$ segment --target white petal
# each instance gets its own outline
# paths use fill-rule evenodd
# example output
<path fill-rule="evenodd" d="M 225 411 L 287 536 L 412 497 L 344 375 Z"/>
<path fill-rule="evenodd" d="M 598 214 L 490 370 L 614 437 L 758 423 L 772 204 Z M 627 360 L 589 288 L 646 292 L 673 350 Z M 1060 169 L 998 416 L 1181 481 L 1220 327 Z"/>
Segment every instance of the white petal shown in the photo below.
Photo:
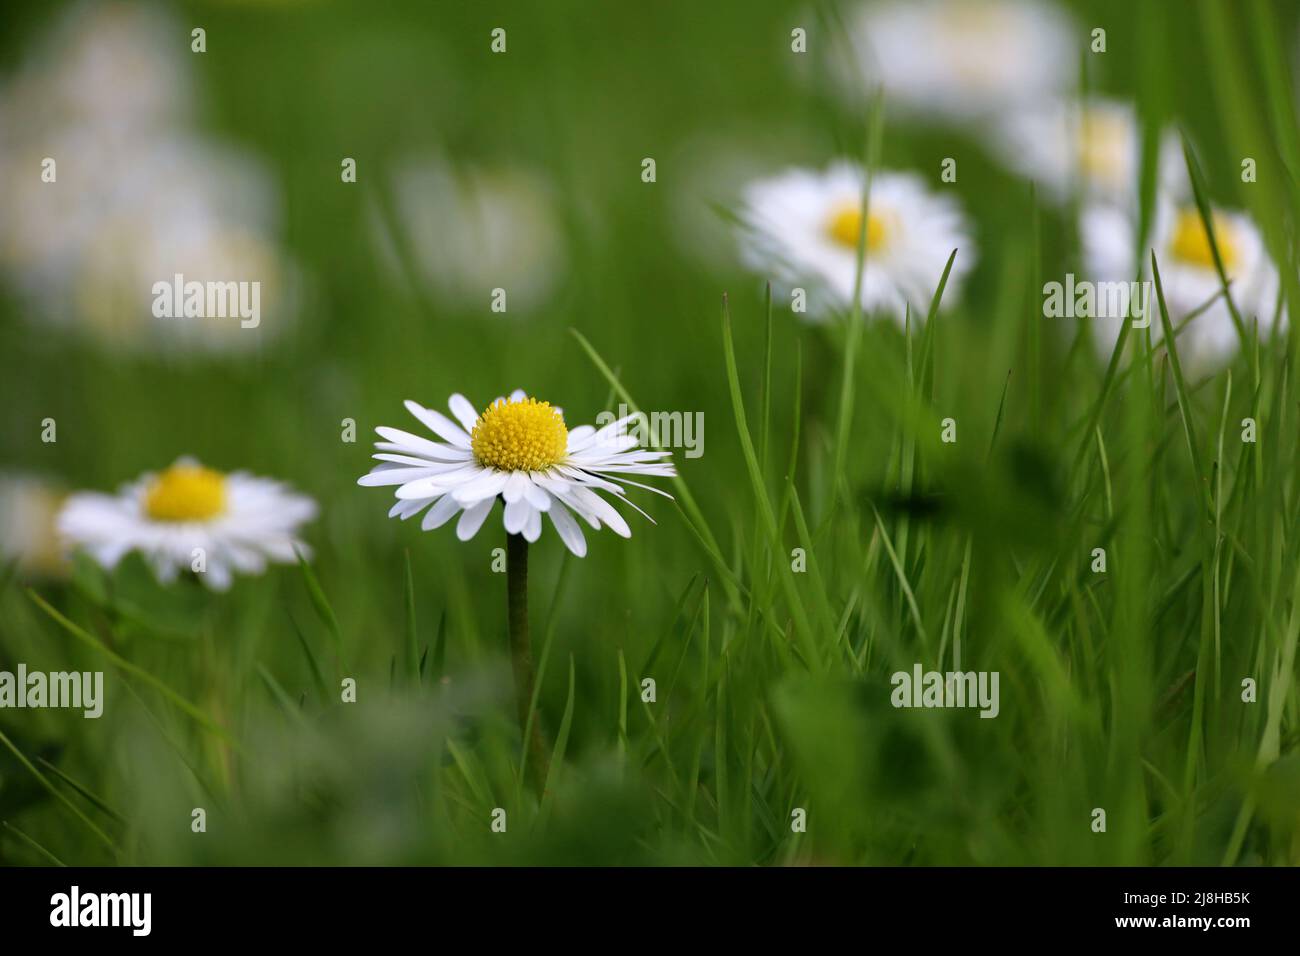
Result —
<path fill-rule="evenodd" d="M 408 519 L 430 504 L 435 499 L 427 498 L 425 499 L 399 499 L 389 512 L 388 517 L 398 517 L 404 520 Z"/>
<path fill-rule="evenodd" d="M 460 511 L 461 507 L 451 495 L 443 495 L 426 514 L 422 520 L 421 527 L 423 531 L 430 531 L 444 524 Z"/>
<path fill-rule="evenodd" d="M 378 467 L 358 479 L 358 485 L 369 487 L 399 485 L 441 474 L 458 466 L 449 465 L 444 467 L 399 467 L 388 468 Z"/>
<path fill-rule="evenodd" d="M 515 403 L 525 400 L 527 397 L 527 393 L 522 389 L 516 389 L 511 392 L 509 398 L 510 402 Z"/>
<path fill-rule="evenodd" d="M 622 487 L 597 475 L 569 466 L 561 465 L 556 468 L 564 477 L 572 481 L 576 486 L 597 488 L 619 494 L 623 492 Z"/>
<path fill-rule="evenodd" d="M 518 534 L 523 530 L 531 515 L 535 513 L 529 504 L 521 499 L 517 499 L 513 502 L 508 502 L 505 507 L 504 516 L 504 523 L 506 531 L 511 534 Z"/>
<path fill-rule="evenodd" d="M 448 404 L 450 410 L 468 434 L 472 432 L 478 418 L 478 414 L 469 400 L 457 392 L 450 397 Z"/>
<path fill-rule="evenodd" d="M 551 506 L 552 496 L 540 487 L 531 475 L 524 488 L 524 499 L 538 511 L 547 511 Z"/>
<path fill-rule="evenodd" d="M 509 478 L 511 473 L 490 469 L 484 469 L 479 475 L 455 488 L 452 493 L 461 504 L 468 506 L 482 499 L 491 499 L 501 492 Z"/>
<path fill-rule="evenodd" d="M 563 494 L 571 488 L 571 484 L 559 476 L 553 467 L 546 472 L 533 474 L 534 483 L 552 494 Z"/>
<path fill-rule="evenodd" d="M 509 477 L 503 489 L 502 494 L 507 504 L 518 501 L 525 496 L 526 487 L 533 485 L 526 471 L 515 471 L 510 473 Z"/>
<path fill-rule="evenodd" d="M 541 513 L 535 510 L 530 509 L 528 520 L 525 525 L 522 533 L 526 541 L 531 543 L 537 541 L 541 534 L 542 526 Z"/>
<path fill-rule="evenodd" d="M 464 511 L 461 515 L 456 528 L 457 537 L 462 541 L 468 541 L 476 534 L 486 519 L 495 501 L 495 497 L 489 497 L 480 501 Z"/>
<path fill-rule="evenodd" d="M 384 441 L 373 443 L 374 448 L 384 451 L 400 453 L 405 452 L 405 456 L 394 455 L 390 456 L 382 456 L 388 460 L 393 460 L 399 457 L 414 457 L 414 461 L 421 462 L 433 461 L 440 462 L 462 462 L 472 458 L 472 450 L 455 448 L 449 445 L 429 442 L 440 450 L 436 458 L 421 455 L 409 456 L 413 449 L 407 444 Z M 376 459 L 381 455 L 374 455 Z"/>
<path fill-rule="evenodd" d="M 584 535 L 577 522 L 563 504 L 556 502 L 549 512 L 550 519 L 557 532 L 568 549 L 576 556 L 580 558 L 585 556 L 587 549 Z"/>
<path fill-rule="evenodd" d="M 396 497 L 406 499 L 438 496 L 454 489 L 460 485 L 474 480 L 485 471 L 480 465 L 472 464 L 456 470 L 413 481 L 398 488 Z"/>
<path fill-rule="evenodd" d="M 209 558 L 206 569 L 199 576 L 206 585 L 213 590 L 223 592 L 230 588 L 232 581 L 232 573 L 229 567 L 221 561 Z"/>
<path fill-rule="evenodd" d="M 404 404 L 408 411 L 418 419 L 437 435 L 457 448 L 470 448 L 470 436 L 461 428 L 445 416 L 438 412 L 424 407 L 413 401 L 407 400 Z"/>
<path fill-rule="evenodd" d="M 638 418 L 638 413 L 631 413 L 605 425 L 596 431 L 593 441 L 600 442 L 612 439 L 616 436 L 624 435 L 626 431 L 625 425 Z"/>
<path fill-rule="evenodd" d="M 459 461 L 465 458 L 464 450 L 432 441 L 402 430 L 386 426 L 379 426 L 374 430 L 382 437 L 388 439 L 390 446 L 385 443 L 376 443 L 377 448 L 383 445 L 391 450 L 413 453 L 441 461 Z"/>
<path fill-rule="evenodd" d="M 606 525 L 624 538 L 630 537 L 630 528 L 620 514 L 606 501 L 588 488 L 578 487 L 573 489 L 572 495 L 601 520 Z"/>
<path fill-rule="evenodd" d="M 596 432 L 595 428 L 590 425 L 584 425 L 573 428 L 568 432 L 567 445 L 567 449 L 571 453 L 584 447 L 590 443 Z"/>

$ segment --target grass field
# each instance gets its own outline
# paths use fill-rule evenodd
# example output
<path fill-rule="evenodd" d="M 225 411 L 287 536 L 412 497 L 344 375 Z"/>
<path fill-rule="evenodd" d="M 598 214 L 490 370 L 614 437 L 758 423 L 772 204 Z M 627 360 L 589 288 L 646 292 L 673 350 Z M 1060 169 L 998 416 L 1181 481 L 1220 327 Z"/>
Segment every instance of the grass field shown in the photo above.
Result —
<path fill-rule="evenodd" d="M 1300 416 L 1296 336 L 1241 318 L 1242 342 L 1217 364 L 1179 360 L 1178 316 L 1155 303 L 1151 334 L 1125 325 L 1124 352 L 1094 349 L 1087 320 L 1044 318 L 1043 283 L 1084 270 L 1078 211 L 1004 166 L 971 127 L 910 116 L 887 95 L 834 96 L 830 74 L 851 5 L 752 3 L 575 3 L 178 4 L 163 22 L 192 96 L 165 122 L 257 161 L 277 211 L 265 224 L 294 292 L 264 306 L 253 349 L 165 349 L 132 332 L 131 306 L 77 262 L 51 274 L 62 305 L 11 267 L 0 284 L 0 472 L 33 474 L 61 491 L 109 491 L 185 456 L 286 481 L 321 506 L 303 532 L 311 556 L 213 592 L 189 575 L 164 585 L 137 554 L 108 572 L 82 553 L 60 566 L 10 559 L 0 585 L 0 670 L 105 671 L 104 714 L 0 708 L 0 861 L 13 864 L 1282 865 L 1300 864 Z M 700 456 L 673 449 L 679 478 L 656 483 L 675 498 L 633 495 L 655 524 L 625 509 L 632 538 L 588 532 L 586 558 L 571 556 L 549 525 L 529 553 L 529 611 L 538 679 L 532 716 L 550 766 L 540 798 L 529 782 L 511 677 L 500 508 L 473 540 L 384 517 L 392 497 L 360 486 L 377 425 L 417 430 L 402 400 L 441 409 L 454 391 L 482 404 L 517 387 L 563 407 L 570 428 L 619 405 L 701 416 Z M 1246 212 L 1257 225 L 1291 315 L 1300 307 L 1299 7 L 1288 0 L 1072 3 L 1082 88 L 1134 103 L 1148 148 L 1167 127 L 1188 144 L 1200 199 Z M 838 160 L 915 172 L 962 204 L 979 248 L 968 278 L 901 321 L 848 307 L 812 324 L 736 252 L 733 178 Z M 550 216 L 544 225 L 506 218 L 519 243 L 499 264 L 447 214 L 418 200 L 422 156 L 458 171 L 525 169 Z M 998 672 L 999 712 L 893 707 L 891 674 L 923 670 Z M 0 70 L 8 80 L 42 54 L 56 77 L 70 46 L 40 47 L 75 6 L 7 4 Z M 4 188 L 37 190 L 44 139 L 2 138 L 23 100 L 0 114 Z M 58 190 L 108 167 L 92 146 L 60 154 Z M 1140 165 L 1142 222 L 1153 217 L 1157 159 L 1149 147 Z M 485 267 L 460 296 L 440 269 L 459 255 Z M 522 289 L 503 314 L 489 306 L 496 285 Z M 808 53 L 791 52 L 792 28 L 807 29 Z M 190 52 L 192 26 L 206 29 L 206 53 Z M 944 157 L 957 159 L 956 183 L 939 180 Z M 1106 53 L 1088 48 L 1094 27 L 1106 29 Z M 1257 181 L 1241 181 L 1242 158 L 1257 160 Z M 356 159 L 356 183 L 340 179 L 342 158 Z M 506 53 L 490 50 L 495 27 L 507 29 Z"/>

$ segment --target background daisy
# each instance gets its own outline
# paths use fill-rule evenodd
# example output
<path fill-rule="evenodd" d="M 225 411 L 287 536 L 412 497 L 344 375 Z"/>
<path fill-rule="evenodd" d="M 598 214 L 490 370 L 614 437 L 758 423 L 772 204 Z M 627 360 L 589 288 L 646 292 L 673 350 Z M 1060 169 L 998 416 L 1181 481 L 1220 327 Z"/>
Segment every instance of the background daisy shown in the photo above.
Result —
<path fill-rule="evenodd" d="M 1195 314 L 1187 328 L 1178 336 L 1179 351 L 1188 364 L 1206 369 L 1229 359 L 1240 346 L 1240 335 L 1233 321 L 1201 215 L 1195 204 L 1165 195 L 1158 201 L 1151 244 L 1160 270 L 1161 282 L 1170 319 L 1175 326 Z M 1212 219 L 1215 236 L 1236 307 L 1247 327 L 1257 319 L 1262 338 L 1273 328 L 1278 314 L 1279 277 L 1256 226 L 1246 214 L 1215 208 Z M 1096 281 L 1129 281 L 1133 278 L 1135 217 L 1110 206 L 1091 206 L 1082 214 L 1081 223 L 1088 277 Z M 1118 335 L 1120 319 L 1088 319 L 1094 326 L 1098 349 L 1108 355 Z M 1153 287 L 1150 301 L 1151 333 L 1155 341 L 1163 334 Z M 1143 279 L 1151 280 L 1150 262 L 1143 262 Z"/>
<path fill-rule="evenodd" d="M 127 350 L 171 355 L 189 352 L 244 352 L 260 347 L 285 330 L 297 304 L 297 272 L 277 242 L 279 195 L 263 164 L 248 154 L 199 132 L 191 123 L 198 106 L 191 90 L 187 32 L 171 16 L 151 6 L 113 3 L 74 6 L 41 48 L 27 57 L 17 75 L 0 89 L 0 257 L 0 273 L 22 295 L 28 320 L 85 334 L 98 343 Z M 259 282 L 261 320 L 256 328 L 241 328 L 239 318 L 160 318 L 153 315 L 153 283 L 172 280 L 178 272 L 188 281 Z M 46 157 L 55 160 L 53 183 L 40 178 Z"/>
<path fill-rule="evenodd" d="M 112 495 L 84 491 L 70 496 L 58 516 L 58 530 L 68 546 L 81 549 L 109 571 L 130 551 L 141 553 L 162 583 L 172 582 L 180 572 L 195 570 L 196 556 L 207 566 L 196 576 L 212 589 L 222 592 L 230 587 L 234 573 L 261 574 L 269 563 L 293 563 L 307 548 L 298 536 L 298 527 L 316 516 L 316 503 L 279 482 L 239 472 L 225 474 L 203 466 L 193 459 L 183 458 L 159 474 L 147 474 Z"/>
<path fill-rule="evenodd" d="M 13 560 L 23 572 L 44 577 L 60 577 L 67 573 L 67 564 L 62 554 L 56 531 L 56 518 L 63 496 L 54 482 L 32 475 L 19 473 L 1 472 L 0 477 L 0 565 Z"/>
<path fill-rule="evenodd" d="M 1132 104 L 1094 97 L 1082 102 L 1060 99 L 1002 113 L 989 129 L 991 145 L 1009 166 L 1039 185 L 1054 202 L 1063 203 L 1076 196 L 1086 201 L 1110 203 L 1128 211 L 1136 208 L 1141 152 L 1141 133 Z M 1163 189 L 1183 196 L 1189 189 L 1183 156 L 1173 133 L 1167 133 L 1161 141 L 1158 177 Z"/>
<path fill-rule="evenodd" d="M 456 168 L 439 159 L 427 158 L 399 160 L 391 174 L 393 221 L 374 203 L 369 213 L 382 256 L 396 275 L 404 268 L 399 250 L 405 245 L 414 259 L 409 264 L 431 294 L 451 307 L 488 311 L 493 289 L 505 289 L 507 313 L 542 306 L 562 277 L 566 261 L 563 239 L 547 185 L 538 174 L 516 166 Z"/>
<path fill-rule="evenodd" d="M 746 265 L 788 287 L 807 287 L 810 317 L 847 307 L 853 300 L 865 175 L 858 166 L 839 162 L 821 173 L 797 168 L 750 184 L 745 190 L 740 216 L 743 222 L 742 253 Z M 968 225 L 954 198 L 930 192 L 919 175 L 881 171 L 872 178 L 866 235 L 865 270 L 862 278 L 861 303 L 865 311 L 888 313 L 901 321 L 909 304 L 914 315 L 925 315 L 951 252 L 957 252 L 943 301 L 948 305 L 960 298 L 961 281 L 974 263 L 975 249 Z"/>
<path fill-rule="evenodd" d="M 890 0 L 860 4 L 846 16 L 848 52 L 840 72 L 841 90 L 859 103 L 866 92 L 882 87 L 895 112 L 965 124 L 976 124 L 1002 111 L 1022 108 L 1065 92 L 1074 82 L 1085 39 L 1058 5 L 1035 0 Z"/>

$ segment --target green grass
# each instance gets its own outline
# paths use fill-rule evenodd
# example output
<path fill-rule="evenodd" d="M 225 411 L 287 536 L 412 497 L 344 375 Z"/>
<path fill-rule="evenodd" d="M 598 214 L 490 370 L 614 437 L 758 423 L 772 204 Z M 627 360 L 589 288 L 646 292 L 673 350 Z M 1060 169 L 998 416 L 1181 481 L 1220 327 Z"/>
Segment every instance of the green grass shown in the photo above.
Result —
<path fill-rule="evenodd" d="M 510 55 L 488 59 L 489 14 L 453 4 L 432 19 L 421 5 L 201 9 L 217 42 L 196 70 L 208 97 L 204 123 L 267 158 L 286 190 L 285 241 L 316 281 L 302 328 L 279 347 L 237 362 L 128 359 L 35 331 L 6 289 L 0 299 L 1 462 L 105 490 L 182 454 L 291 481 L 323 505 L 307 534 L 313 557 L 213 595 L 187 582 L 165 589 L 132 557 L 112 577 L 81 561 L 66 581 L 0 573 L 0 668 L 105 670 L 107 703 L 99 721 L 56 711 L 0 711 L 0 862 L 28 864 L 1228 864 L 1300 864 L 1300 490 L 1296 336 L 1258 337 L 1240 315 L 1246 345 L 1228 369 L 1199 377 L 1183 365 L 1161 295 L 1162 344 L 1130 332 L 1107 363 L 1067 324 L 1041 318 L 1041 283 L 1078 267 L 1074 222 L 960 136 L 909 126 L 879 107 L 846 112 L 784 67 L 790 10 L 678 3 L 652 18 L 606 4 L 560 19 L 528 3 L 509 7 Z M 506 656 L 505 576 L 491 567 L 505 541 L 498 510 L 472 543 L 385 518 L 387 496 L 358 486 L 374 425 L 406 426 L 402 398 L 438 407 L 456 390 L 481 403 L 518 385 L 563 406 L 572 425 L 614 405 L 704 412 L 704 456 L 676 459 L 675 502 L 636 494 L 657 525 L 631 514 L 632 539 L 589 533 L 590 555 L 573 559 L 549 529 L 530 553 L 532 631 L 539 678 L 531 712 L 552 752 L 544 797 L 528 788 Z M 675 201 L 688 176 L 691 137 L 795 127 L 779 160 L 820 165 L 843 153 L 889 168 L 937 169 L 939 156 L 959 157 L 957 194 L 978 226 L 980 261 L 961 298 L 940 287 L 927 316 L 807 326 L 739 265 L 710 265 L 675 246 Z M 1277 2 L 1199 2 L 1177 19 L 1157 2 L 1076 4 L 1111 34 L 1105 62 L 1084 64 L 1091 87 L 1132 99 L 1186 129 L 1204 201 L 1250 210 L 1282 270 L 1290 314 L 1298 312 L 1296 12 Z M 515 158 L 555 181 L 571 263 L 552 302 L 529 315 L 450 309 L 382 267 L 367 226 L 367 203 L 389 203 L 385 174 L 405 151 L 441 147 L 463 162 Z M 926 669 L 999 671 L 1001 714 L 892 708 L 889 676 L 920 661 Z M 0 51 L 8 65 L 49 18 L 33 3 Z M 336 186 L 338 156 L 357 154 L 358 188 Z M 1259 183 L 1239 182 L 1240 156 L 1259 158 Z M 59 442 L 43 446 L 35 422 L 57 418 Z M 657 156 L 659 182 L 640 183 L 639 161 Z M 340 702 L 342 679 L 357 680 L 357 703 Z M 352 417 L 359 441 L 340 442 L 340 421 Z M 207 833 L 191 832 L 192 809 L 206 809 Z M 1243 418 L 1257 421 L 1258 442 L 1241 442 Z M 957 442 L 940 441 L 943 419 L 956 419 Z M 807 833 L 791 832 L 794 809 L 807 810 Z M 507 833 L 490 829 L 496 807 L 507 811 Z M 1106 810 L 1106 833 L 1092 832 L 1093 808 Z M 1242 679 L 1256 681 L 1256 702 L 1242 702 Z"/>

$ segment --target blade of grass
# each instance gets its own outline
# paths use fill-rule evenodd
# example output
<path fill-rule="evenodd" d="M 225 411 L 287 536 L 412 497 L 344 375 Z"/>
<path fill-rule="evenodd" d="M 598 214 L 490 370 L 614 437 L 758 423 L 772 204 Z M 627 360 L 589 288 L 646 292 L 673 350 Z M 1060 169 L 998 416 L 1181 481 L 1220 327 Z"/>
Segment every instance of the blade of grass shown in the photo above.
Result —
<path fill-rule="evenodd" d="M 89 829 L 94 836 L 116 855 L 121 851 L 114 841 L 45 777 L 35 765 L 31 763 L 10 739 L 0 730 L 0 741 L 31 774 L 36 778 L 39 783 Z"/>
<path fill-rule="evenodd" d="M 41 609 L 70 634 L 83 643 L 105 656 L 122 670 L 134 676 L 155 689 L 204 728 L 239 750 L 241 746 L 226 729 L 222 727 L 206 713 L 191 703 L 145 669 L 122 657 L 107 647 L 103 643 L 67 618 L 49 604 L 35 591 L 28 589 L 27 594 Z"/>
<path fill-rule="evenodd" d="M 66 867 L 65 863 L 44 847 L 21 830 L 6 821 L 0 821 L 2 826 L 12 833 L 50 862 L 59 867 Z"/>
<path fill-rule="evenodd" d="M 406 625 L 409 662 L 413 682 L 418 685 L 421 681 L 415 601 L 415 590 L 409 548 L 404 549 Z"/>

